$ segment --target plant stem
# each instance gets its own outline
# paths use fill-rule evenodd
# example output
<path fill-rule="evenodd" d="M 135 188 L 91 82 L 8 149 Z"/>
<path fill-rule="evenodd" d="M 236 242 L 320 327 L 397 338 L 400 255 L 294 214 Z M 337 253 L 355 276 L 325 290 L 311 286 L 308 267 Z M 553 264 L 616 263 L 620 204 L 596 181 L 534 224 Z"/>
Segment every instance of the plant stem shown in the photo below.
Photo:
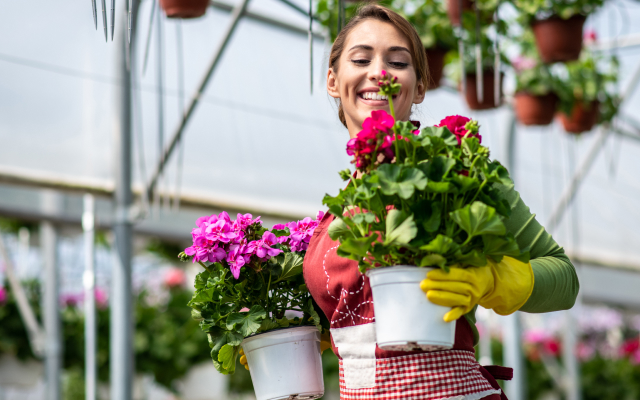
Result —
<path fill-rule="evenodd" d="M 213 271 L 207 267 L 203 262 L 199 261 L 198 262 L 204 269 L 210 273 Z"/>

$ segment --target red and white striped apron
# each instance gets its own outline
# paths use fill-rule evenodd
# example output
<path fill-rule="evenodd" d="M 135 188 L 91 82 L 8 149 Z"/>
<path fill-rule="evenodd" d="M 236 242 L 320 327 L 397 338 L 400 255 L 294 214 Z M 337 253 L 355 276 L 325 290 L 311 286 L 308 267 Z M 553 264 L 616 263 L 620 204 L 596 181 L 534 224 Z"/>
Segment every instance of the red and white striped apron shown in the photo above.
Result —
<path fill-rule="evenodd" d="M 493 377 L 477 363 L 474 354 L 473 333 L 465 317 L 456 321 L 456 332 L 454 348 L 450 350 L 433 352 L 410 352 L 384 351 L 376 346 L 374 306 L 368 278 L 359 272 L 356 262 L 338 256 L 336 252 L 339 243 L 330 239 L 327 233 L 327 228 L 333 217 L 327 213 L 315 231 L 305 257 L 303 270 L 306 283 L 314 299 L 330 322 L 333 352 L 340 358 L 340 395 L 343 400 L 439 399 L 472 400 L 493 400 L 506 399 Z"/>

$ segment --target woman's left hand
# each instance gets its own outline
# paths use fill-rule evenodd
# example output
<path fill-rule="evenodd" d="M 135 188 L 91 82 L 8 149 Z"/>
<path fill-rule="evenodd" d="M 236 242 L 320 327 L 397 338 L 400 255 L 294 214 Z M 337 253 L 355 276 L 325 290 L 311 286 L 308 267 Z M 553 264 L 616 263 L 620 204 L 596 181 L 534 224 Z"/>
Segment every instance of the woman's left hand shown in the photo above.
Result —
<path fill-rule="evenodd" d="M 530 263 L 524 263 L 510 257 L 504 257 L 500 263 L 496 263 L 488 258 L 486 267 L 477 267 L 461 268 L 453 266 L 448 273 L 440 269 L 430 271 L 420 285 L 431 303 L 453 308 L 443 316 L 445 322 L 454 321 L 470 311 L 478 304 L 486 308 L 492 309 L 500 315 L 508 315 L 514 312 L 524 305 L 533 291 L 534 277 Z"/>

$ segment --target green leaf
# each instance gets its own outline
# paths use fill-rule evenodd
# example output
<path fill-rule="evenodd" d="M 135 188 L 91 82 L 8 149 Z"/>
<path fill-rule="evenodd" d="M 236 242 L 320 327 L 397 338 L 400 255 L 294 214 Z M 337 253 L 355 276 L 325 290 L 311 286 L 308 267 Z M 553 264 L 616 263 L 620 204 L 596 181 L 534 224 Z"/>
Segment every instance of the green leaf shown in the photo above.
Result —
<path fill-rule="evenodd" d="M 513 184 L 509 174 L 506 168 L 496 161 L 491 162 L 493 163 L 488 164 L 485 172 L 484 172 L 486 180 L 491 183 L 500 183 L 505 185 L 509 185 Z"/>
<path fill-rule="evenodd" d="M 268 318 L 263 320 L 260 327 L 259 332 L 264 332 L 275 329 L 279 328 L 281 326 L 278 323 Z"/>
<path fill-rule="evenodd" d="M 232 313 L 227 317 L 226 324 L 228 330 L 237 330 L 245 337 L 257 332 L 260 327 L 262 320 L 266 317 L 266 313 L 263 307 L 259 305 L 254 305 L 248 312 L 238 313 Z"/>
<path fill-rule="evenodd" d="M 434 239 L 427 244 L 420 247 L 421 250 L 425 250 L 430 252 L 444 255 L 451 250 L 453 245 L 455 244 L 453 240 L 449 237 L 445 236 L 439 233 Z"/>
<path fill-rule="evenodd" d="M 227 344 L 221 348 L 218 354 L 218 360 L 224 370 L 227 371 L 227 374 L 232 374 L 235 372 L 236 362 L 239 351 L 239 346 L 234 346 Z"/>
<path fill-rule="evenodd" d="M 458 252 L 456 254 L 456 261 L 462 266 L 475 266 L 480 267 L 485 266 L 487 262 L 486 257 L 481 250 L 476 248 L 465 254 Z"/>
<path fill-rule="evenodd" d="M 322 332 L 321 321 L 319 314 L 316 311 L 313 305 L 313 302 L 310 298 L 309 300 L 305 311 L 310 315 L 310 319 L 314 324 L 318 330 Z"/>
<path fill-rule="evenodd" d="M 471 178 L 467 176 L 460 174 L 453 174 L 451 181 L 458 187 L 458 192 L 462 194 L 466 192 L 479 187 L 480 183 L 478 179 Z"/>
<path fill-rule="evenodd" d="M 202 289 L 206 287 L 206 284 L 208 279 L 210 275 L 208 271 L 204 271 L 197 274 L 195 280 L 194 285 L 195 289 Z"/>
<path fill-rule="evenodd" d="M 342 180 L 345 181 L 349 181 L 352 177 L 352 173 L 351 173 L 350 169 L 346 169 L 338 172 Z"/>
<path fill-rule="evenodd" d="M 357 224 L 361 224 L 365 223 L 370 224 L 376 222 L 376 217 L 374 214 L 367 212 L 361 212 L 357 214 L 356 214 L 352 217 L 352 221 Z"/>
<path fill-rule="evenodd" d="M 380 182 L 381 191 L 386 195 L 397 195 L 404 199 L 409 199 L 413 194 L 416 188 L 422 191 L 428 182 L 423 172 L 416 168 L 403 168 L 395 164 L 382 164 L 377 170 Z"/>
<path fill-rule="evenodd" d="M 497 262 L 500 262 L 503 256 L 519 257 L 521 253 L 520 249 L 512 233 L 510 233 L 505 236 L 485 235 L 482 237 L 484 246 L 483 251 L 485 255 L 489 256 Z"/>
<path fill-rule="evenodd" d="M 505 235 L 506 228 L 493 207 L 488 206 L 478 201 L 476 201 L 472 204 L 450 213 L 451 218 L 468 234 L 470 238 L 480 235 L 488 234 L 499 235 Z"/>
<path fill-rule="evenodd" d="M 457 140 L 454 134 L 450 132 L 448 128 L 444 127 L 425 127 L 422 132 L 427 135 L 443 139 L 445 144 L 451 146 L 457 146 L 458 144 Z"/>
<path fill-rule="evenodd" d="M 277 267 L 279 267 L 276 271 L 276 280 L 272 283 L 275 283 L 289 279 L 293 277 L 302 273 L 303 261 L 303 256 L 297 253 L 284 253 L 284 261 Z"/>
<path fill-rule="evenodd" d="M 329 224 L 329 228 L 327 228 L 327 232 L 332 240 L 337 240 L 343 237 L 347 236 L 351 236 L 351 231 L 350 233 L 349 228 L 341 218 L 336 218 Z"/>
<path fill-rule="evenodd" d="M 444 268 L 446 264 L 446 258 L 439 254 L 431 254 L 422 258 L 420 262 L 420 266 L 423 267 L 432 266 L 436 266 L 442 268 Z"/>
<path fill-rule="evenodd" d="M 284 328 L 289 327 L 290 323 L 289 319 L 285 317 L 276 320 L 277 325 L 282 328 Z"/>
<path fill-rule="evenodd" d="M 378 235 L 374 233 L 374 234 L 368 237 L 358 238 L 350 238 L 343 241 L 337 250 L 339 256 L 355 260 L 358 260 L 366 256 L 368 252 L 371 248 L 371 244 L 378 239 Z"/>
<path fill-rule="evenodd" d="M 438 201 L 422 200 L 411 206 L 411 210 L 414 214 L 414 219 L 416 223 L 421 224 L 425 231 L 432 233 L 437 231 L 442 221 L 441 219 L 442 203 Z"/>
<path fill-rule="evenodd" d="M 384 245 L 407 245 L 417 234 L 417 227 L 412 214 L 408 215 L 405 213 L 395 209 L 389 211 L 386 221 L 386 231 Z"/>
<path fill-rule="evenodd" d="M 420 170 L 425 174 L 429 181 L 441 182 L 449 173 L 457 162 L 453 159 L 445 156 L 440 155 L 434 157 L 428 161 L 420 164 L 419 165 Z"/>
<path fill-rule="evenodd" d="M 193 296 L 191 301 L 194 302 L 198 302 L 202 303 L 209 302 L 213 300 L 213 294 L 216 288 L 214 287 L 208 287 L 210 288 L 200 289 L 196 290 L 196 291 Z"/>
<path fill-rule="evenodd" d="M 444 193 L 457 193 L 458 191 L 456 186 L 449 182 L 443 182 L 429 181 L 427 185 L 427 192 Z"/>

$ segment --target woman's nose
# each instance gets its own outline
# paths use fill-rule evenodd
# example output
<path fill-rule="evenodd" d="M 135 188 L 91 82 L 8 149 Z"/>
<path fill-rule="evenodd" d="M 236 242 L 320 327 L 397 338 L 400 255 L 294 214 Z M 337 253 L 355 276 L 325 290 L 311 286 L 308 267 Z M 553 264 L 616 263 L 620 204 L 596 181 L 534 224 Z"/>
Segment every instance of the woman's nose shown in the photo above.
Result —
<path fill-rule="evenodd" d="M 367 75 L 368 79 L 375 82 L 379 81 L 382 77 L 381 73 L 384 68 L 383 61 L 377 58 L 373 60 L 372 61 L 369 66 L 369 70 Z"/>

